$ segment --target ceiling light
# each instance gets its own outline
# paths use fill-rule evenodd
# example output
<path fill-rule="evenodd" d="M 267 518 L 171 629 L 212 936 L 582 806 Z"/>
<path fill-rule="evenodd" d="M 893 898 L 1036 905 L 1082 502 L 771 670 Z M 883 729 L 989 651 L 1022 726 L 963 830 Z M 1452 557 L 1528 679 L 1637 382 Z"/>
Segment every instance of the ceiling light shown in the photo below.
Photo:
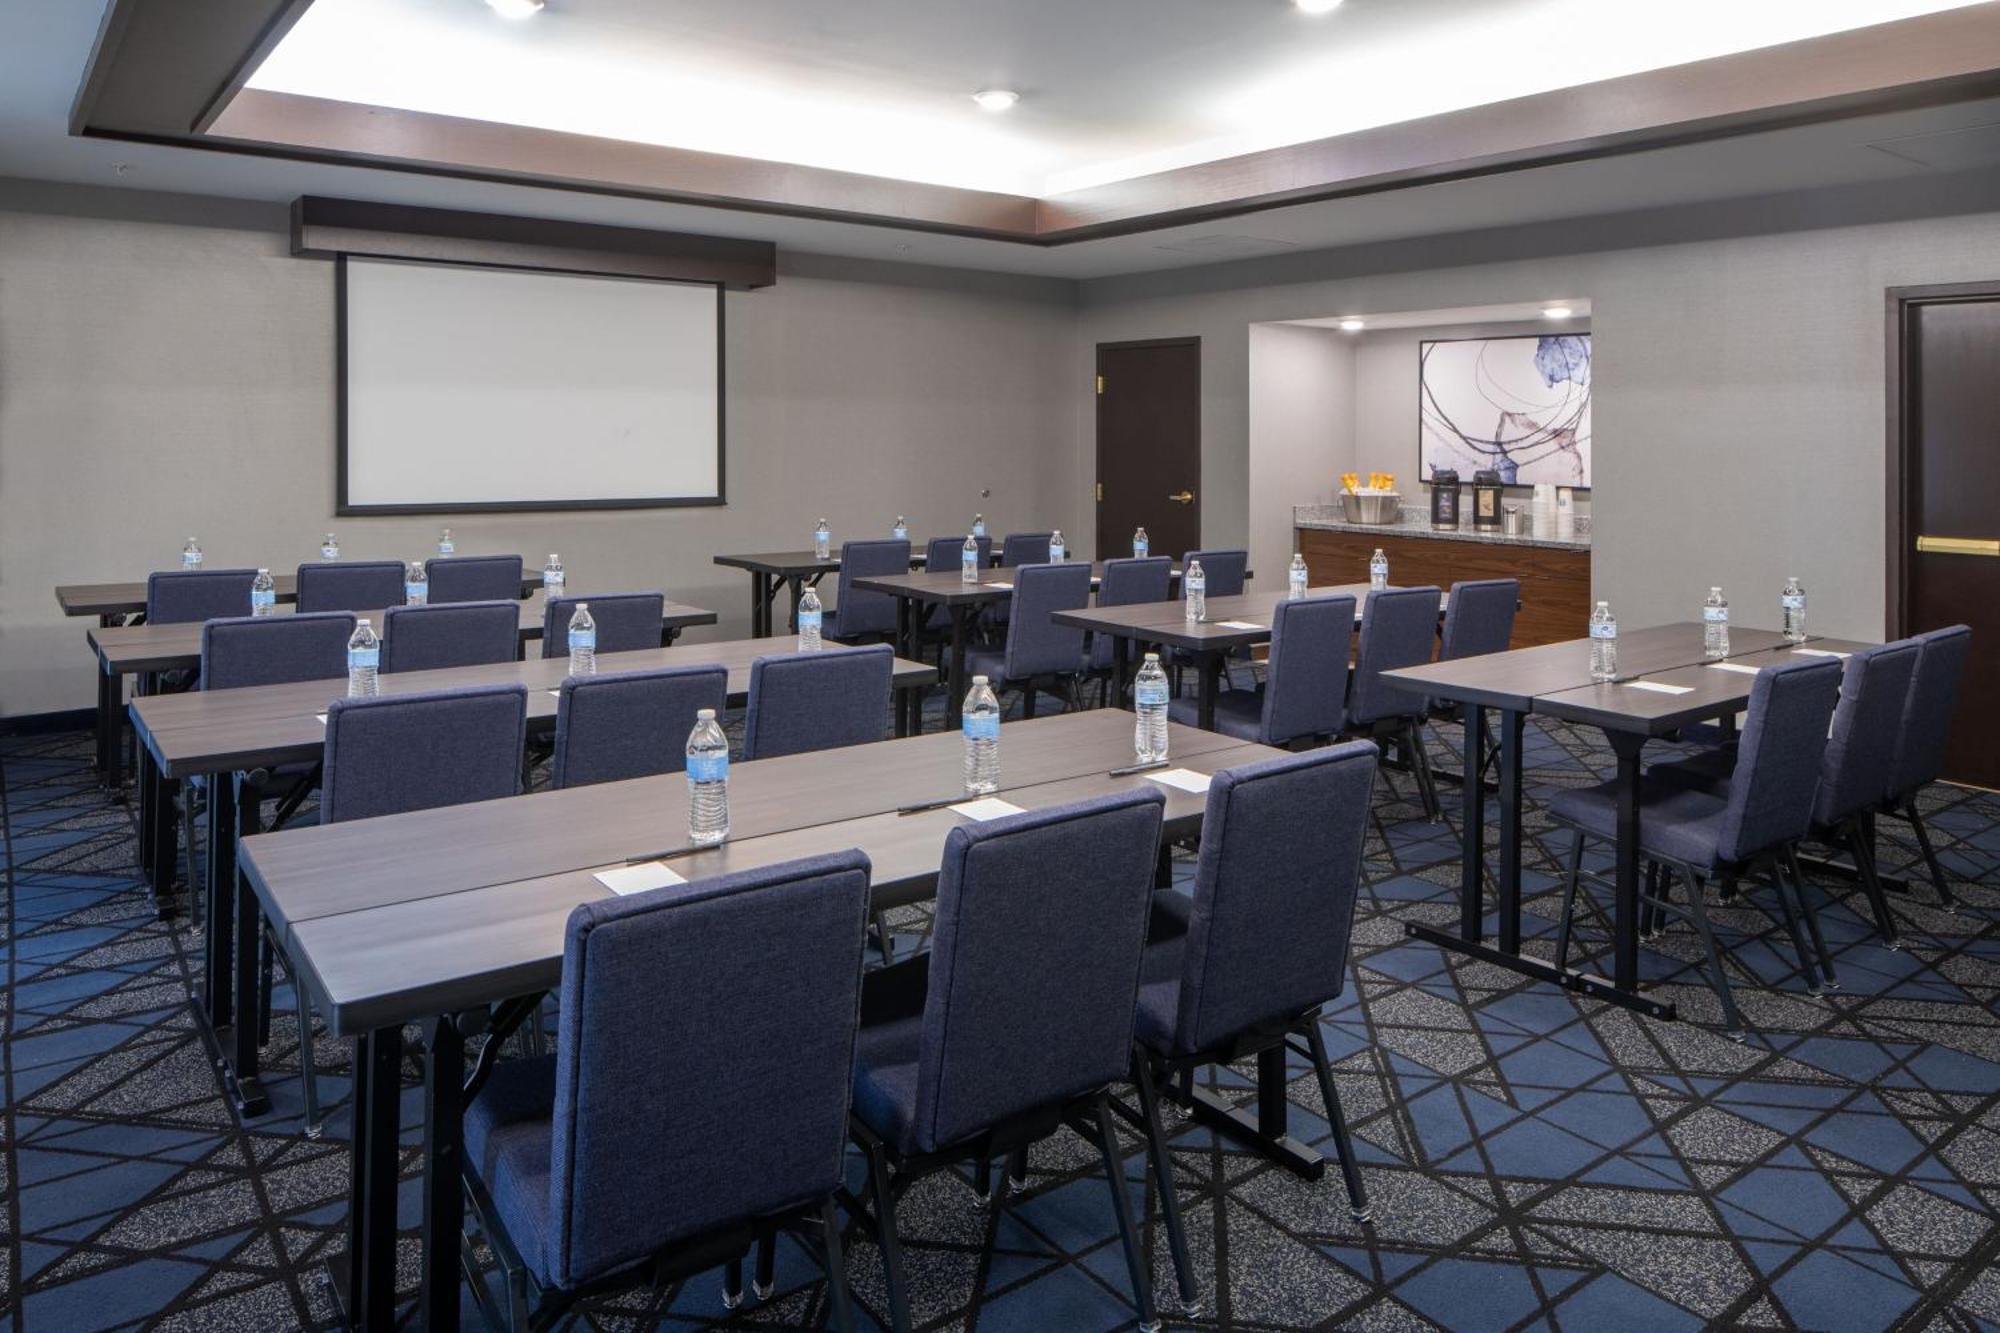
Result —
<path fill-rule="evenodd" d="M 1570 318 L 1573 313 L 1572 307 L 1565 305 L 1551 305 L 1543 308 L 1542 313 L 1543 318 L 1550 320 L 1564 320 Z"/>
<path fill-rule="evenodd" d="M 1294 4 L 1299 11 L 1311 15 L 1319 15 L 1328 13 L 1338 8 L 1343 0 L 1294 0 Z"/>
<path fill-rule="evenodd" d="M 489 7 L 498 15 L 507 20 L 518 21 L 531 17 L 544 8 L 545 0 L 486 0 Z"/>
<path fill-rule="evenodd" d="M 1338 326 L 1341 331 L 1349 333 L 1357 333 L 1363 331 L 1366 327 L 1365 321 L 1359 318 L 1345 318 L 1340 320 Z"/>
<path fill-rule="evenodd" d="M 1002 89 L 987 89 L 972 93 L 972 99 L 979 107 L 989 112 L 1003 112 L 1012 108 L 1019 101 L 1019 94 L 1013 91 Z"/>

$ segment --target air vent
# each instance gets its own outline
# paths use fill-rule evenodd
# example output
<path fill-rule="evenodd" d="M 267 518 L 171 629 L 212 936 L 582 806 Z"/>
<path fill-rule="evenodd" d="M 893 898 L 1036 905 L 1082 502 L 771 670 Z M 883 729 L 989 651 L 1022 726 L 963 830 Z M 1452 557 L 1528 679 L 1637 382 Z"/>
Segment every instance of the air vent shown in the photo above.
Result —
<path fill-rule="evenodd" d="M 1949 170 L 1967 168 L 2000 163 L 2000 124 L 1988 124 L 1956 130 L 1908 136 L 1869 143 L 1868 147 L 1894 157 L 1926 167 Z"/>
<path fill-rule="evenodd" d="M 1297 248 L 1295 243 L 1243 235 L 1212 234 L 1186 237 L 1170 241 L 1156 243 L 1156 249 L 1196 255 L 1212 259 L 1240 258 Z"/>

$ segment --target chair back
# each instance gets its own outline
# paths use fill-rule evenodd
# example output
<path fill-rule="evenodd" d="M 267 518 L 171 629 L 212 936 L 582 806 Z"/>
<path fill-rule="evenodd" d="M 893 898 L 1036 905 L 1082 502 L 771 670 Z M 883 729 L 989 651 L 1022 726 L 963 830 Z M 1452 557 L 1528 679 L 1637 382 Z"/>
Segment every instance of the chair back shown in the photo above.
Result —
<path fill-rule="evenodd" d="M 1192 550 L 1184 556 L 1182 565 L 1183 571 L 1194 561 L 1199 560 L 1203 568 L 1205 597 L 1240 596 L 1245 590 L 1249 554 L 1243 549 Z"/>
<path fill-rule="evenodd" d="M 296 574 L 297 610 L 301 613 L 326 611 L 379 612 L 387 608 L 404 605 L 406 594 L 406 566 L 400 561 L 313 562 L 299 565 Z"/>
<path fill-rule="evenodd" d="M 1112 559 L 1104 563 L 1094 604 L 1099 608 L 1171 601 L 1172 561 L 1165 556 L 1157 557 Z M 1114 641 L 1107 635 L 1093 635 L 1089 661 L 1092 668 L 1101 670 L 1111 666 L 1114 660 Z"/>
<path fill-rule="evenodd" d="M 909 573 L 910 543 L 901 539 L 870 539 L 843 542 L 841 549 L 836 623 L 842 638 L 874 633 L 892 634 L 896 626 L 896 599 L 885 593 L 858 589 L 852 585 L 855 578 Z"/>
<path fill-rule="evenodd" d="M 202 627 L 199 687 L 205 690 L 237 688 L 339 678 L 346 674 L 346 646 L 355 629 L 356 617 L 344 611 L 259 617 L 238 617 L 208 620 Z"/>
<path fill-rule="evenodd" d="M 191 623 L 210 619 L 248 616 L 251 609 L 251 586 L 257 575 L 256 569 L 203 569 L 153 572 L 148 577 L 146 615 L 147 621 L 154 624 Z"/>
<path fill-rule="evenodd" d="M 1457 582 L 1452 585 L 1444 617 L 1438 658 L 1442 661 L 1497 653 L 1508 650 L 1520 598 L 1520 580 L 1508 578 Z"/>
<path fill-rule="evenodd" d="M 1436 639 L 1440 590 L 1432 584 L 1419 587 L 1370 592 L 1364 602 L 1348 710 L 1351 722 L 1364 725 L 1391 718 L 1423 715 L 1426 705 L 1423 697 L 1389 685 L 1379 677 L 1383 671 L 1430 662 Z"/>
<path fill-rule="evenodd" d="M 326 725 L 320 817 L 326 824 L 516 795 L 520 790 L 527 690 L 520 683 L 336 700 L 329 707 Z"/>
<path fill-rule="evenodd" d="M 1339 734 L 1344 728 L 1346 680 L 1354 629 L 1355 598 L 1345 595 L 1282 601 L 1275 604 L 1263 699 L 1262 743 L 1279 746 L 1301 737 Z"/>
<path fill-rule="evenodd" d="M 1922 649 L 1917 643 L 1907 640 L 1856 653 L 1847 659 L 1822 765 L 1813 818 L 1816 825 L 1829 826 L 1881 804 L 1888 796 L 1903 714 Z"/>
<path fill-rule="evenodd" d="M 1836 659 L 1813 659 L 1760 670 L 1753 683 L 1728 799 L 1717 841 L 1718 854 L 1726 860 L 1743 861 L 1774 846 L 1803 837 L 1810 827 L 1830 723 L 1840 691 L 1843 664 Z"/>
<path fill-rule="evenodd" d="M 743 738 L 744 759 L 751 760 L 866 743 L 882 739 L 891 695 L 894 654 L 888 644 L 760 656 L 752 663 Z"/>
<path fill-rule="evenodd" d="M 663 592 L 602 594 L 582 597 L 558 597 L 545 604 L 541 655 L 545 658 L 567 657 L 569 652 L 567 632 L 577 603 L 587 603 L 596 629 L 596 652 L 600 654 L 661 648 L 663 635 L 664 597 Z"/>
<path fill-rule="evenodd" d="M 1125 1076 L 1129 1069 L 1143 939 L 1165 800 L 1158 790 L 1136 790 L 949 830 L 941 864 L 928 986 L 919 1047 L 914 1141 L 919 1152 L 943 1149 L 1019 1114 L 1072 1098 Z"/>
<path fill-rule="evenodd" d="M 926 545 L 926 572 L 949 572 L 958 570 L 961 563 L 964 536 L 932 537 Z M 990 563 L 992 544 L 990 536 L 975 537 L 979 555 L 979 566 L 983 571 Z"/>
<path fill-rule="evenodd" d="M 851 850 L 575 907 L 566 930 L 556 1051 L 546 1269 L 558 1285 L 572 1288 L 656 1253 L 678 1241 L 824 1197 L 840 1187 L 846 1142 L 868 895 L 869 862 Z"/>
<path fill-rule="evenodd" d="M 1901 802 L 1941 774 L 1964 665 L 1969 652 L 1971 630 L 1962 624 L 1915 635 L 1921 651 L 1900 727 L 1901 739 L 1889 795 Z"/>
<path fill-rule="evenodd" d="M 1001 563 L 1002 568 L 1016 568 L 1028 565 L 1050 563 L 1052 532 L 1013 532 L 1005 535 L 1002 546 Z"/>
<path fill-rule="evenodd" d="M 1209 1050 L 1267 1024 L 1291 1022 L 1343 992 L 1373 782 L 1380 754 L 1372 741 L 1357 741 L 1221 771 L 1209 787 L 1182 967 L 1175 1047 L 1183 1055 Z"/>
<path fill-rule="evenodd" d="M 1014 571 L 1005 653 L 1005 674 L 1010 681 L 1054 673 L 1074 674 L 1080 669 L 1085 631 L 1053 622 L 1052 612 L 1086 608 L 1090 598 L 1091 566 L 1080 562 L 1025 565 Z"/>
<path fill-rule="evenodd" d="M 685 665 L 566 679 L 560 687 L 551 774 L 552 786 L 562 788 L 684 771 L 686 743 L 700 709 L 711 708 L 720 715 L 727 702 L 727 669 L 719 665 Z"/>
<path fill-rule="evenodd" d="M 512 662 L 520 658 L 520 609 L 518 601 L 445 603 L 391 607 L 383 614 L 381 668 L 384 673 Z"/>
<path fill-rule="evenodd" d="M 522 558 L 518 555 L 433 557 L 427 561 L 428 600 L 432 603 L 501 600 L 519 600 L 522 590 Z"/>

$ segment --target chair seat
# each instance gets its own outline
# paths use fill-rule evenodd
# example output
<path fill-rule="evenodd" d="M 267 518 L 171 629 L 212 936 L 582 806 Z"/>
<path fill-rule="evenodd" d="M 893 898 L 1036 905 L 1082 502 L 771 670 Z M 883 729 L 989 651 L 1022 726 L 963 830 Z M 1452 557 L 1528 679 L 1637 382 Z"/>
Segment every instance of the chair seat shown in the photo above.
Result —
<path fill-rule="evenodd" d="M 550 1286 L 553 1230 L 549 1213 L 551 1157 L 555 1087 L 555 1056 L 507 1061 L 495 1066 L 489 1079 L 463 1111 L 464 1158 L 486 1186 L 508 1234 L 539 1281 Z"/>
<path fill-rule="evenodd" d="M 1642 854 L 1682 861 L 1703 872 L 1717 864 L 1719 835 L 1727 808 L 1724 800 L 1703 791 L 1657 784 L 1641 784 L 1640 847 Z M 1617 784 L 1609 783 L 1562 792 L 1549 805 L 1550 816 L 1602 839 L 1615 840 L 1617 819 Z"/>
<path fill-rule="evenodd" d="M 885 637 L 884 632 L 873 628 L 858 630 L 848 630 L 843 628 L 839 607 L 824 611 L 822 618 L 822 632 L 823 638 L 840 640 Z"/>
<path fill-rule="evenodd" d="M 1250 742 L 1261 741 L 1263 716 L 1263 694 L 1261 688 L 1256 690 L 1221 690 L 1217 692 L 1214 708 L 1214 730 L 1219 733 Z M 1197 726 L 1199 719 L 1199 700 L 1192 698 L 1183 697 L 1170 700 L 1168 716 L 1171 721 L 1188 726 Z"/>
<path fill-rule="evenodd" d="M 915 1152 L 914 1133 L 922 1017 L 920 1013 L 884 1022 L 863 1025 L 857 1033 L 854 1061 L 853 1112 L 878 1135 L 902 1153 Z"/>

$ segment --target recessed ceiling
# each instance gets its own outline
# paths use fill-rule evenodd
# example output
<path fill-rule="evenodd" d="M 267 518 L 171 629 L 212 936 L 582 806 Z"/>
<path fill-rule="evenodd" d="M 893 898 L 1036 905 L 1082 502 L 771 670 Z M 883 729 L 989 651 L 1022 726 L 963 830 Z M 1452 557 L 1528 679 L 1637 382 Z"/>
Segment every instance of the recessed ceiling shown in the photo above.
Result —
<path fill-rule="evenodd" d="M 1577 85 L 1961 7 L 1974 0 L 1350 0 L 1328 15 L 1307 15 L 1285 0 L 552 0 L 531 19 L 507 22 L 482 0 L 315 0 L 249 81 L 253 89 L 1038 198 Z M 1020 103 L 1001 115 L 980 110 L 969 95 L 989 87 L 1019 91 Z"/>

